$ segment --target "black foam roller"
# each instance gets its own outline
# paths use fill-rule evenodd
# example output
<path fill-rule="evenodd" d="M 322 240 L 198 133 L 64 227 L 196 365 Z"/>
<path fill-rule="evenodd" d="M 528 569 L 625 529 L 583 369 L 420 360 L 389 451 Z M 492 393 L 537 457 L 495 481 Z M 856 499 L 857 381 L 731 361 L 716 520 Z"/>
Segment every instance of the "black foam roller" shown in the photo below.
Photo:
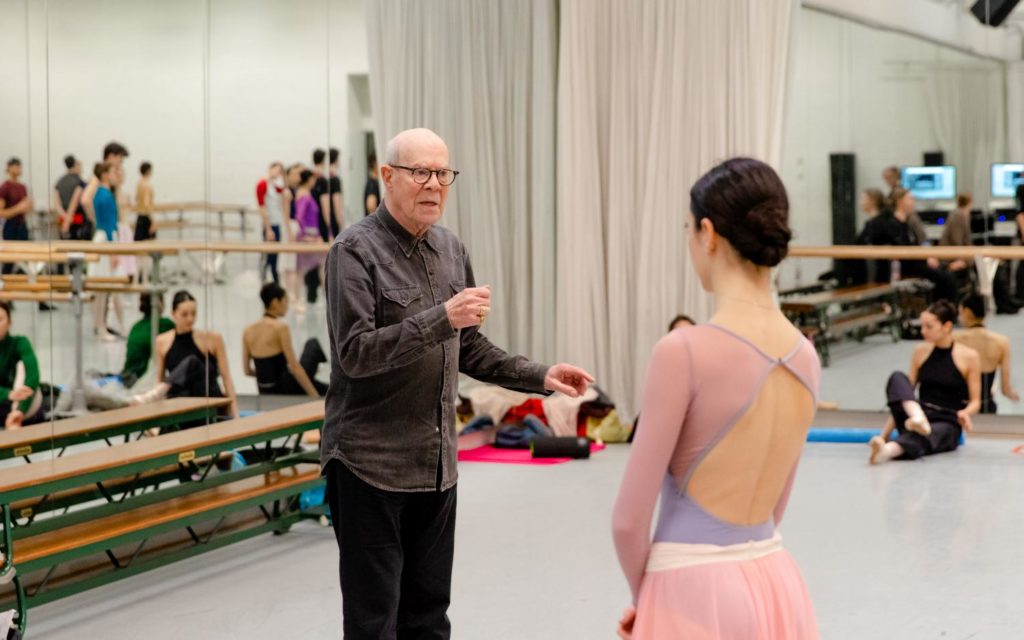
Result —
<path fill-rule="evenodd" d="M 566 457 L 577 459 L 585 459 L 590 457 L 590 440 L 583 437 L 538 437 L 531 442 L 532 458 L 539 458 Z"/>

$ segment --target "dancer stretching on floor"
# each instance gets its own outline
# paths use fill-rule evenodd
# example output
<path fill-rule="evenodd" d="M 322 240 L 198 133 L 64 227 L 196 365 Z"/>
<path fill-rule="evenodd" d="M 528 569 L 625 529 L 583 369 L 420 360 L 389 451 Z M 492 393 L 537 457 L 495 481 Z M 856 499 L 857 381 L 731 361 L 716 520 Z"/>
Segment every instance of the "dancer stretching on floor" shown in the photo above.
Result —
<path fill-rule="evenodd" d="M 175 329 L 158 335 L 156 343 L 158 384 L 150 391 L 133 397 L 132 405 L 155 401 L 165 397 L 228 397 L 231 401 L 229 412 L 231 417 L 238 417 L 237 401 L 226 353 L 223 337 L 218 333 L 210 331 L 193 331 L 196 318 L 196 300 L 187 290 L 179 290 L 172 300 L 172 317 Z M 224 380 L 224 392 L 218 382 L 218 376 Z"/>
<path fill-rule="evenodd" d="M 958 447 L 962 431 L 972 431 L 971 416 L 979 412 L 981 405 L 980 357 L 974 350 L 953 341 L 953 326 L 957 316 L 957 307 L 946 301 L 938 301 L 921 314 L 921 331 L 925 342 L 914 350 L 908 375 L 901 372 L 892 373 L 887 385 L 887 400 L 892 414 L 880 436 L 873 437 L 870 442 L 870 463 L 875 464 L 894 459 L 909 460 L 954 450 Z M 897 438 L 889 442 L 893 428 L 897 431 Z M 915 398 L 914 389 L 920 383 L 919 398 Z"/>
<path fill-rule="evenodd" d="M 29 339 L 23 336 L 15 336 L 10 333 L 12 308 L 9 302 L 0 301 L 0 423 L 6 430 L 13 430 L 43 420 L 42 397 L 40 390 L 40 374 L 37 359 Z"/>
<path fill-rule="evenodd" d="M 306 395 L 316 398 L 323 397 L 327 390 L 327 385 L 316 379 L 315 375 L 320 364 L 328 361 L 319 340 L 310 337 L 304 345 L 301 356 L 297 358 L 292 345 L 289 325 L 281 319 L 286 316 L 288 308 L 287 292 L 279 285 L 272 282 L 264 285 L 259 293 L 265 308 L 264 316 L 260 320 L 246 328 L 243 335 L 243 369 L 246 375 L 256 377 L 259 394 Z"/>

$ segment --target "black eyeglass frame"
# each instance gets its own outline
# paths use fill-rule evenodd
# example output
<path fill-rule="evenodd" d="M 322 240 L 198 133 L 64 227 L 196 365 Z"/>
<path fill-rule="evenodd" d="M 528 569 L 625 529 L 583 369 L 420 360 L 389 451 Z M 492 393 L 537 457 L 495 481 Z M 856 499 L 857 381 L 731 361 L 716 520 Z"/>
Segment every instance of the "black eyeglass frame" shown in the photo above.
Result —
<path fill-rule="evenodd" d="M 450 169 L 429 169 L 422 167 L 411 167 L 400 165 L 391 164 L 390 166 L 397 169 L 403 169 L 409 171 L 412 175 L 414 181 L 418 184 L 425 184 L 430 181 L 432 176 L 436 176 L 439 184 L 442 186 L 450 186 L 461 172 Z M 446 183 L 441 179 L 441 174 L 446 172 L 452 175 L 450 182 Z M 425 179 L 419 180 L 416 176 L 417 172 L 427 172 Z"/>

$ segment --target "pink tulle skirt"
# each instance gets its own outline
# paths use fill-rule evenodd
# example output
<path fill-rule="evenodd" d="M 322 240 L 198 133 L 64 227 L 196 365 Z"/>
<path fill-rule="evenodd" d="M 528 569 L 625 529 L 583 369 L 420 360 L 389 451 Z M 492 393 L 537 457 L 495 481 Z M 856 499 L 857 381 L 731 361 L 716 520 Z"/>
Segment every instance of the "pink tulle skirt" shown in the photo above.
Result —
<path fill-rule="evenodd" d="M 819 637 L 812 603 L 798 566 L 781 544 L 781 538 L 777 535 L 773 539 L 731 546 L 660 543 L 653 545 L 637 605 L 637 616 L 632 635 L 634 640 L 805 640 Z"/>

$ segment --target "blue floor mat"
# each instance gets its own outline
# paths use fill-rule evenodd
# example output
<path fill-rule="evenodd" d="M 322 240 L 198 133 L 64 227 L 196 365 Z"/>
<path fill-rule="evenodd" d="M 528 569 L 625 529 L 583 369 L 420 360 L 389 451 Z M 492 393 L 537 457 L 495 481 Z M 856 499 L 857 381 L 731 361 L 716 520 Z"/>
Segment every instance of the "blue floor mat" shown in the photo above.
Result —
<path fill-rule="evenodd" d="M 870 438 L 881 433 L 881 429 L 847 428 L 811 428 L 807 437 L 807 442 L 844 443 L 850 443 L 865 444 L 869 442 Z M 962 434 L 959 443 L 962 447 L 966 441 Z"/>

